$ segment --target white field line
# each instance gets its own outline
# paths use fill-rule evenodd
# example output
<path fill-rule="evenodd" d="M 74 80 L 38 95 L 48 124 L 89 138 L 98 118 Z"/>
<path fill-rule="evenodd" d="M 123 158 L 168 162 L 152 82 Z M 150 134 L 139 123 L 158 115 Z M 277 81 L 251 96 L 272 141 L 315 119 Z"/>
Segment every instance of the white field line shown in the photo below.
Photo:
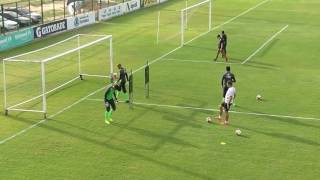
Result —
<path fill-rule="evenodd" d="M 264 113 L 245 112 L 238 111 L 228 111 L 231 113 L 238 114 L 251 115 L 258 116 L 275 117 L 292 119 L 311 120 L 320 121 L 320 118 L 306 117 L 297 116 L 285 115 L 270 114 Z M 152 106 L 160 107 L 173 108 L 183 109 L 200 110 L 216 112 L 220 112 L 219 111 L 218 109 L 205 108 L 186 106 L 169 105 L 163 104 L 144 103 L 137 102 L 133 102 L 133 104 L 137 105 Z M 94 99 L 88 98 L 85 100 L 94 101 L 104 101 L 101 99 Z"/>
<path fill-rule="evenodd" d="M 286 29 L 287 29 L 289 25 L 285 25 L 287 26 L 284 26 L 281 30 L 276 33 L 271 37 L 263 44 L 253 53 L 245 60 L 240 64 L 245 64 L 247 62 L 253 57 L 262 49 L 270 42 L 282 32 Z"/>
<path fill-rule="evenodd" d="M 186 59 L 182 59 L 168 58 L 164 58 L 163 61 L 172 61 L 183 62 L 198 63 L 210 63 L 214 64 L 212 63 L 219 64 L 240 64 L 240 63 L 224 62 L 219 62 L 211 60 L 212 61 L 208 60 L 198 60 Z"/>
<path fill-rule="evenodd" d="M 218 28 L 231 22 L 241 16 L 253 10 L 263 4 L 271 0 L 266 0 L 252 7 L 236 16 L 221 24 L 213 28 L 209 31 L 200 35 L 193 39 L 185 43 L 186 44 L 187 44 L 200 37 L 212 31 L 213 30 Z M 40 121 L 20 131 L 5 139 L 0 141 L 0 145 L 5 143 L 10 140 L 26 132 L 42 123 L 46 122 L 46 119 L 44 119 Z M 52 118 L 60 114 L 74 106 L 83 101 L 89 97 L 99 92 L 105 88 L 106 87 L 103 87 L 91 93 L 83 98 L 82 98 L 71 105 L 50 116 L 48 117 L 51 118 Z M 180 46 L 163 55 L 149 62 L 149 66 L 150 65 L 158 61 L 176 51 L 181 48 L 183 48 Z M 145 68 L 146 65 L 143 65 L 143 66 L 132 72 L 135 73 L 139 71 L 144 68 Z"/>
<path fill-rule="evenodd" d="M 106 88 L 104 87 L 93 92 L 82 98 L 70 105 L 53 114 L 48 117 L 48 119 L 53 118 L 58 115 L 62 113 L 76 105 L 85 100 L 89 97 L 102 90 Z M 38 122 L 33 124 L 26 128 L 0 141 L 0 145 L 5 143 L 10 140 L 20 135 L 37 126 L 47 121 L 47 119 L 42 119 L 42 120 Z"/>

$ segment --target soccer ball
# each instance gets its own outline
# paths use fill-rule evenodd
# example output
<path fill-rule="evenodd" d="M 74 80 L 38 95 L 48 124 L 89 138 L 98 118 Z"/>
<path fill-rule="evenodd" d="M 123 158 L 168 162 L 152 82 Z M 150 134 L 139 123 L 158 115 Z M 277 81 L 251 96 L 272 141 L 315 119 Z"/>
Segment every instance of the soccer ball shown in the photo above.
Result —
<path fill-rule="evenodd" d="M 235 132 L 236 135 L 240 136 L 241 134 L 241 130 L 240 129 L 236 129 Z"/>
<path fill-rule="evenodd" d="M 260 101 L 261 99 L 262 101 L 262 97 L 259 93 L 256 97 L 256 100 Z"/>
<path fill-rule="evenodd" d="M 212 121 L 211 117 L 207 117 L 206 120 L 208 123 L 211 123 Z"/>

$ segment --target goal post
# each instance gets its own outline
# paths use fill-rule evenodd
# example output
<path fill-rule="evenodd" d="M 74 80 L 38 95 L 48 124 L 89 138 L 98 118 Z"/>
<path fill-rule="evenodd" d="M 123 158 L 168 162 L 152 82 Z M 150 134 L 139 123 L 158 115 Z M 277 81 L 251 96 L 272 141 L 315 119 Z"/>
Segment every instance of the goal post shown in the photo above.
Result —
<path fill-rule="evenodd" d="M 212 12 L 212 4 L 211 0 L 205 0 L 203 1 L 185 8 L 180 11 L 180 36 L 181 34 L 180 41 L 181 39 L 180 46 L 181 46 L 196 39 L 200 36 L 211 31 Z"/>
<path fill-rule="evenodd" d="M 66 39 L 42 48 L 15 56 L 7 58 L 3 60 L 3 77 L 4 99 L 4 108 L 6 116 L 11 111 L 16 111 L 42 113 L 46 119 L 48 108 L 48 94 L 56 91 L 77 80 L 82 80 L 86 76 L 90 77 L 111 78 L 113 73 L 113 62 L 112 35 L 77 34 Z"/>

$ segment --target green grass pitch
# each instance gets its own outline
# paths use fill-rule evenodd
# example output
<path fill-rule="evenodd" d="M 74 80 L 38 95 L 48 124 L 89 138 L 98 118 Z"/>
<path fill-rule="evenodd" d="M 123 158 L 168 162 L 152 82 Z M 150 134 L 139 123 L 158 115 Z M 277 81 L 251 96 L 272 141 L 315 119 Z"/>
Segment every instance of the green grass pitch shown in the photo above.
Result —
<path fill-rule="evenodd" d="M 25 46 L 0 53 L 1 59 L 43 47 L 80 33 L 113 35 L 114 51 L 114 64 L 121 63 L 129 70 L 134 70 L 134 104 L 132 110 L 127 104 L 119 103 L 111 125 L 106 125 L 104 121 L 103 90 L 97 91 L 107 85 L 108 80 L 99 78 L 87 78 L 83 81 L 77 81 L 48 96 L 48 110 L 50 118 L 43 122 L 41 114 L 10 112 L 9 116 L 0 115 L 0 179 L 243 179 L 312 180 L 320 178 L 320 91 L 319 60 L 320 54 L 318 42 L 320 38 L 319 0 L 235 0 L 213 1 L 212 18 L 212 31 L 200 37 L 160 59 L 155 60 L 179 46 L 179 10 L 185 7 L 185 1 L 171 0 L 161 5 L 145 9 L 77 30 L 46 38 Z M 237 106 L 232 108 L 230 116 L 231 124 L 227 127 L 215 123 L 207 124 L 206 117 L 215 117 L 221 98 L 220 80 L 227 64 L 213 62 L 217 46 L 216 35 L 224 29 L 228 35 L 228 50 L 232 71 L 236 74 Z M 186 41 L 206 31 L 207 24 L 206 7 L 191 13 L 186 32 Z M 8 75 L 14 85 L 25 85 L 17 78 L 26 77 L 30 81 L 40 77 L 38 73 L 23 74 L 35 67 L 25 67 L 24 71 L 18 71 Z M 150 65 L 150 98 L 145 98 L 143 69 L 136 71 L 147 62 L 155 62 Z M 100 48 L 91 48 L 86 57 L 87 62 L 98 60 L 102 52 Z M 286 25 L 286 29 L 277 35 L 245 64 L 240 64 Z M 66 74 L 73 69 L 72 64 L 62 64 L 56 63 L 51 68 L 64 67 Z M 159 44 L 156 39 L 158 10 L 161 12 Z M 23 88 L 25 94 L 35 94 L 40 87 L 36 86 Z M 241 128 L 243 136 L 236 136 L 234 132 L 236 128 Z M 265 99 L 259 103 L 255 98 L 258 93 Z M 189 0 L 189 6 L 198 2 L 194 0 Z M 38 107 L 37 102 L 29 106 Z M 73 54 L 66 58 L 74 58 Z M 1 79 L 1 93 L 3 84 Z"/>

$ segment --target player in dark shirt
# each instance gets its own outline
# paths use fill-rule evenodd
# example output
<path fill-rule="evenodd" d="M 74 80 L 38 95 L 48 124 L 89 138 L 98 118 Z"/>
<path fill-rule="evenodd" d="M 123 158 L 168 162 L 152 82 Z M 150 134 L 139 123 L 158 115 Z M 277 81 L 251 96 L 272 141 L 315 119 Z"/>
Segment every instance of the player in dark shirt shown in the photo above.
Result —
<path fill-rule="evenodd" d="M 225 44 L 224 43 L 225 47 L 223 48 L 226 48 L 227 44 L 227 36 L 224 31 L 222 31 L 221 36 L 222 39 L 224 40 Z"/>
<path fill-rule="evenodd" d="M 217 35 L 218 43 L 218 50 L 216 56 L 217 57 L 213 60 L 216 61 L 217 60 L 220 53 L 223 55 L 223 52 L 224 42 L 220 34 Z"/>
<path fill-rule="evenodd" d="M 119 89 L 116 89 L 121 92 L 122 91 L 125 96 L 126 99 L 125 99 L 127 103 L 129 102 L 126 86 L 126 82 L 129 81 L 128 75 L 124 67 L 123 68 L 121 64 L 118 64 L 117 66 L 119 70 L 119 74 L 120 74 L 119 78 L 117 82 L 118 85 L 119 83 Z"/>
<path fill-rule="evenodd" d="M 223 76 L 221 82 L 221 86 L 223 90 L 223 100 L 224 100 L 226 93 L 228 89 L 227 82 L 229 81 L 233 83 L 237 82 L 236 81 L 234 74 L 230 72 L 231 70 L 230 66 L 227 66 L 226 68 L 226 72 Z"/>
<path fill-rule="evenodd" d="M 221 34 L 221 39 L 222 39 L 224 43 L 223 44 L 223 48 L 222 46 L 223 51 L 223 55 L 226 60 L 226 63 L 228 61 L 227 52 L 226 48 L 227 50 L 227 36 L 223 30 Z"/>

